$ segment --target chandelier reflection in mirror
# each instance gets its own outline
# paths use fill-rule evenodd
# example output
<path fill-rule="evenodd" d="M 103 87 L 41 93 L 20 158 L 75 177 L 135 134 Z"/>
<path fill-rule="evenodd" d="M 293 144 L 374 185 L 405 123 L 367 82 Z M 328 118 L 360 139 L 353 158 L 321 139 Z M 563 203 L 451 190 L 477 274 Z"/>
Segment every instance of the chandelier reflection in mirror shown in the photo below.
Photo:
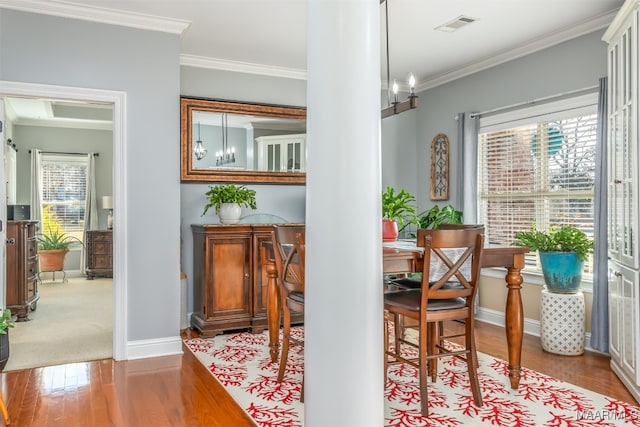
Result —
<path fill-rule="evenodd" d="M 220 166 L 228 164 L 235 163 L 235 147 L 228 147 L 228 118 L 226 113 L 222 113 L 222 150 L 217 152 L 216 153 L 216 166 Z"/>
<path fill-rule="evenodd" d="M 198 122 L 198 139 L 193 150 L 193 153 L 197 160 L 199 160 L 203 159 L 206 155 L 208 151 L 205 147 L 204 149 L 203 143 L 200 136 L 200 122 Z"/>

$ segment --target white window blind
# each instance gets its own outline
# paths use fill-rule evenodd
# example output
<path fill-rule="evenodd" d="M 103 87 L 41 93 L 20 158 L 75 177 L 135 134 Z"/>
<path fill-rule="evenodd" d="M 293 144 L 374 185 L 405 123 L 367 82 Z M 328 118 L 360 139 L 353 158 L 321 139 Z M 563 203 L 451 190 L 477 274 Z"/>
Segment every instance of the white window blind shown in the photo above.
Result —
<path fill-rule="evenodd" d="M 59 222 L 62 230 L 82 240 L 83 236 L 84 219 L 86 199 L 86 189 L 88 160 L 86 155 L 63 155 L 43 154 L 41 163 L 42 191 L 42 202 L 43 210 L 47 212 L 44 216 L 46 221 L 47 215 L 51 215 L 51 220 Z"/>
<path fill-rule="evenodd" d="M 592 237 L 594 224 L 594 205 L 596 122 L 596 96 L 580 97 L 580 102 L 574 99 L 540 105 L 480 121 L 478 161 L 479 219 L 485 226 L 486 240 L 490 246 L 511 246 L 515 232 L 530 230 L 534 222 L 537 229 L 543 230 L 564 225 L 575 225 Z M 537 253 L 529 253 L 526 259 L 526 270 L 540 272 Z M 585 279 L 589 280 L 593 262 L 590 257 L 585 264 Z"/>

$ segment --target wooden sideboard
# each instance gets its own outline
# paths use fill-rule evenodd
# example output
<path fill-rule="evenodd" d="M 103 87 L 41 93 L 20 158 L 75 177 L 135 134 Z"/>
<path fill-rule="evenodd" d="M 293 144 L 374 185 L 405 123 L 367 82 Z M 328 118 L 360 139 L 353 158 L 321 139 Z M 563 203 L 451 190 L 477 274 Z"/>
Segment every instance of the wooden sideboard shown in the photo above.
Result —
<path fill-rule="evenodd" d="M 39 298 L 37 277 L 38 273 L 38 265 L 36 231 L 37 221 L 7 221 L 6 238 L 6 304 L 13 314 L 17 316 L 17 321 L 24 321 L 29 320 L 28 315 L 31 310 L 35 310 Z"/>
<path fill-rule="evenodd" d="M 113 277 L 113 233 L 109 230 L 88 230 L 85 236 L 86 258 L 86 268 L 85 270 L 88 280 L 92 280 L 95 277 Z"/>
<path fill-rule="evenodd" d="M 191 317 L 191 326 L 199 331 L 204 336 L 211 336 L 228 330 L 249 329 L 255 333 L 263 332 L 267 325 L 267 290 L 268 282 L 267 273 L 261 263 L 263 247 L 262 242 L 271 240 L 272 224 L 203 225 L 192 225 L 194 248 L 194 263 L 193 267 L 194 283 L 194 311 Z"/>

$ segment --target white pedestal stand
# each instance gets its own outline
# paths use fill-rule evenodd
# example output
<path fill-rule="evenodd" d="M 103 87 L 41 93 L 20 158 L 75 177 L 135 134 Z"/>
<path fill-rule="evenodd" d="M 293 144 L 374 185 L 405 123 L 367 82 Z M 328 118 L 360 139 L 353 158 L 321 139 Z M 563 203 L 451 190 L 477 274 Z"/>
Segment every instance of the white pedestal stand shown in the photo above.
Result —
<path fill-rule="evenodd" d="M 585 309 L 584 296 L 582 292 L 571 294 L 552 293 L 546 290 L 542 290 L 540 312 L 541 334 L 542 347 L 546 351 L 557 354 L 566 355 L 580 355 L 584 353 L 585 329 Z"/>

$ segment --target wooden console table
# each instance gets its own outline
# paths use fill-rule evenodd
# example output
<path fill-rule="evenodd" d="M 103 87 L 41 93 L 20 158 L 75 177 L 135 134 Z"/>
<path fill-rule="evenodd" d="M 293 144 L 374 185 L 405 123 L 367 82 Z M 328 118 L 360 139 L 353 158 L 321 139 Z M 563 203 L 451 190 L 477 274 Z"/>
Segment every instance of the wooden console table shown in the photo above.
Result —
<path fill-rule="evenodd" d="M 521 295 L 522 279 L 521 270 L 525 264 L 524 255 L 529 252 L 528 248 L 518 247 L 500 247 L 496 248 L 484 248 L 481 268 L 502 267 L 508 269 L 505 279 L 508 290 L 505 312 L 505 327 L 508 352 L 508 366 L 511 389 L 517 389 L 519 385 L 521 369 L 521 354 L 523 338 L 524 319 Z M 264 241 L 262 247 L 262 261 L 268 277 L 268 299 L 267 308 L 270 354 L 272 362 L 277 362 L 279 351 L 280 305 L 279 290 L 277 283 L 277 272 L 273 256 L 273 249 L 271 241 Z M 422 271 L 422 251 L 418 248 L 394 248 L 384 247 L 383 252 L 383 274 L 400 273 Z"/>

